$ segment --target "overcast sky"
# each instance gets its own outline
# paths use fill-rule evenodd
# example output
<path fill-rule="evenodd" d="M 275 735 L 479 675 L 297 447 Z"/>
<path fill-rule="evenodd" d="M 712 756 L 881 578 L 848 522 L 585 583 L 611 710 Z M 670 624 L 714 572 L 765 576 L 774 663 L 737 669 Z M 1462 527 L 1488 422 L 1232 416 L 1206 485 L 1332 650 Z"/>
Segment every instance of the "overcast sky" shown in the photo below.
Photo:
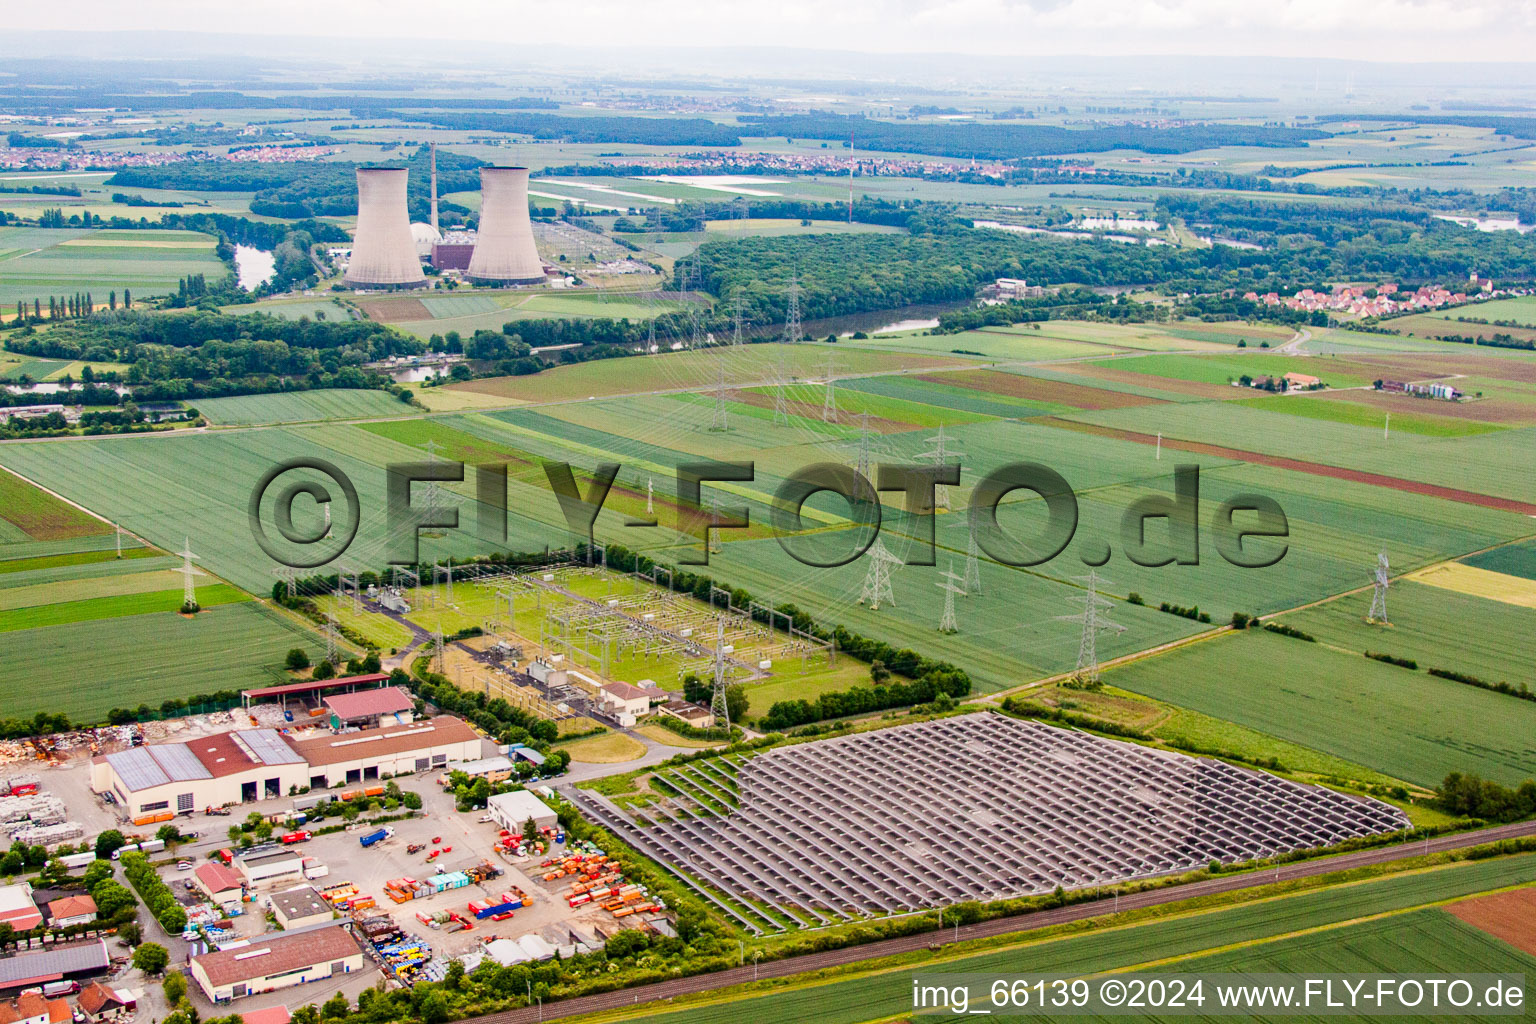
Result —
<path fill-rule="evenodd" d="M 60 5 L 4 0 L 7 29 L 151 29 L 278 34 L 289 32 L 328 36 L 459 39 L 517 44 L 741 46 L 789 46 L 881 52 L 936 52 L 1010 54 L 1214 54 L 1346 58 L 1373 60 L 1529 61 L 1536 41 L 1536 4 L 1529 0 L 714 0 L 578 0 L 565 4 L 519 0 L 459 0 L 439 5 L 412 0 L 135 0 L 78 0 Z"/>

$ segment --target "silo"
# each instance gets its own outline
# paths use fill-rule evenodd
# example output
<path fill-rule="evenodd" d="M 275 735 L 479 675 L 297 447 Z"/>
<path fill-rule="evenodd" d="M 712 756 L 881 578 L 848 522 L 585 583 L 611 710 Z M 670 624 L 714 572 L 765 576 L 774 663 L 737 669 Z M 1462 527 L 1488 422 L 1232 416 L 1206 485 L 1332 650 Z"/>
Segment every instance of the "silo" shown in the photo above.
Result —
<path fill-rule="evenodd" d="M 481 169 L 482 203 L 475 247 L 466 276 L 474 282 L 507 284 L 543 282 L 545 278 L 542 262 L 537 252 L 528 210 L 528 188 L 529 172 L 526 167 L 486 167 Z"/>
<path fill-rule="evenodd" d="M 366 288 L 407 288 L 424 287 L 426 283 L 412 234 L 407 205 L 408 170 L 401 168 L 359 167 L 356 172 L 358 191 L 358 220 L 353 242 L 351 259 L 344 280 L 345 285 Z"/>

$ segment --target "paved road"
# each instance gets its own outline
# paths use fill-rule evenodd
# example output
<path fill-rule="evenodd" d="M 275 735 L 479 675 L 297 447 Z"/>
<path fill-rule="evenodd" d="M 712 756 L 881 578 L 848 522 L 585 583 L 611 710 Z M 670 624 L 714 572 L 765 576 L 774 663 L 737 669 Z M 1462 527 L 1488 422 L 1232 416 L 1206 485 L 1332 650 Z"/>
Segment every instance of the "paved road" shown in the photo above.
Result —
<path fill-rule="evenodd" d="M 469 1024 L 533 1024 L 538 1021 L 635 1006 L 750 982 L 755 978 L 775 978 L 924 949 L 937 938 L 933 931 L 894 939 L 759 964 L 756 971 L 750 966 L 567 1000 L 554 1003 L 468 1019 Z M 1227 876 L 1119 897 L 1118 909 L 1129 910 L 1171 903 L 1205 895 L 1235 891 L 1362 866 L 1380 864 L 1420 854 L 1463 848 L 1500 839 L 1536 835 L 1536 821 L 1527 821 L 1449 836 L 1285 865 L 1277 869 Z M 1114 900 L 1106 899 L 992 920 L 943 932 L 947 941 L 979 939 L 1091 918 L 1113 912 Z"/>

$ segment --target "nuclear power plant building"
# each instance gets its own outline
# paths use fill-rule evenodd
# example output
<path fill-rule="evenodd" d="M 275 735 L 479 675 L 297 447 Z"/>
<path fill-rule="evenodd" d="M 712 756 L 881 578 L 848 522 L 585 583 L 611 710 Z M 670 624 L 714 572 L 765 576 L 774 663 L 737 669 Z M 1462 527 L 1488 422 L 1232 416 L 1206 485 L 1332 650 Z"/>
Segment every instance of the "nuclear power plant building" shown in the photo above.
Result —
<path fill-rule="evenodd" d="M 528 207 L 529 170 L 525 167 L 487 167 L 481 169 L 482 201 L 477 237 L 466 275 L 472 281 L 479 283 L 514 284 L 545 281 L 544 267 L 536 248 Z"/>
<path fill-rule="evenodd" d="M 401 168 L 358 168 L 356 172 L 358 191 L 358 216 L 351 257 L 344 279 L 347 286 L 364 288 L 418 288 L 426 285 L 409 217 L 407 202 L 408 170 Z M 526 206 L 522 217 L 527 224 Z"/>

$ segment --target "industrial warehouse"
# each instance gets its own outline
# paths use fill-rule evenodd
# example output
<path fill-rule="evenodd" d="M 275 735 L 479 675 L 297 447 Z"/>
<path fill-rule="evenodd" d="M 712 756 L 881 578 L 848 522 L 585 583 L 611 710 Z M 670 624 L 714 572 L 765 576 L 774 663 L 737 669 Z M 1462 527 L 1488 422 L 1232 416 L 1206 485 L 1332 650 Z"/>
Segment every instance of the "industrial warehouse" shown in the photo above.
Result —
<path fill-rule="evenodd" d="M 573 791 L 581 809 L 643 852 L 667 864 L 682 865 L 720 891 L 766 904 L 806 927 L 861 915 L 1107 884 L 1275 855 L 1408 828 L 1407 815 L 1389 804 L 1282 779 L 1266 773 L 985 712 L 772 750 L 742 763 L 731 781 L 712 760 L 684 766 L 673 777 L 702 796 L 717 798 L 734 784 L 740 808 L 725 816 L 674 811 L 644 826 L 594 790 Z M 753 920 L 717 903 L 750 930 L 783 926 L 767 912 Z"/>
<path fill-rule="evenodd" d="M 91 786 L 96 793 L 111 793 L 135 820 L 280 797 L 297 791 L 347 785 L 437 768 L 453 762 L 478 760 L 482 755 L 482 738 L 463 721 L 450 715 L 347 732 L 323 732 L 303 739 L 274 729 L 243 729 L 185 741 L 137 747 L 93 758 Z"/>

